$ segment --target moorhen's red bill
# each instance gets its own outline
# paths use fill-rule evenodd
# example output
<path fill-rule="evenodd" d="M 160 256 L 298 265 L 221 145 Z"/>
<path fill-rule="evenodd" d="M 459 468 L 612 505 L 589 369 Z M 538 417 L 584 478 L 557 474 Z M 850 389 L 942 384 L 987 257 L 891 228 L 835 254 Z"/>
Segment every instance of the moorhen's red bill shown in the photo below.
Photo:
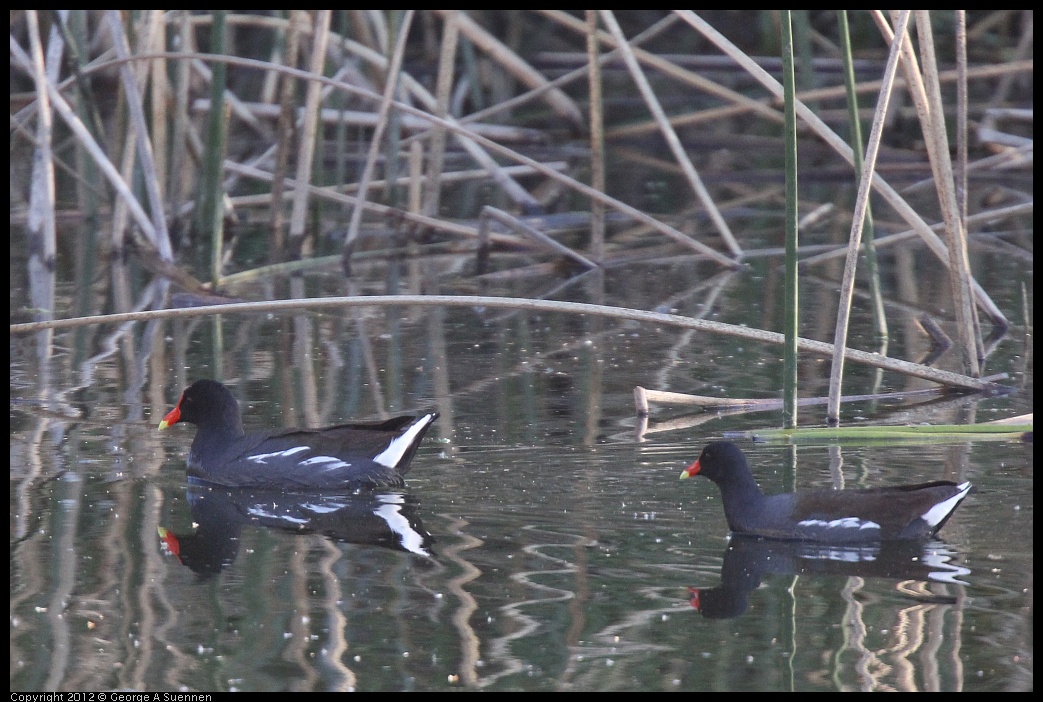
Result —
<path fill-rule="evenodd" d="M 744 454 L 734 443 L 714 442 L 707 445 L 698 460 L 681 473 L 681 480 L 700 474 L 717 484 L 721 491 L 727 522 L 732 532 L 774 538 L 840 543 L 850 543 L 889 540 L 925 539 L 935 534 L 941 528 L 970 490 L 970 482 L 958 484 L 948 481 L 936 481 L 922 484 L 851 490 L 814 489 L 769 496 L 763 494 L 752 475 Z"/>
<path fill-rule="evenodd" d="M 186 389 L 177 405 L 158 425 L 161 430 L 179 422 L 195 424 L 198 428 L 187 460 L 189 480 L 231 487 L 302 489 L 329 489 L 367 487 L 399 487 L 423 436 L 438 414 L 430 413 L 419 416 L 401 416 L 381 422 L 344 424 L 318 429 L 284 429 L 245 434 L 238 402 L 227 387 L 214 380 L 202 379 Z"/>

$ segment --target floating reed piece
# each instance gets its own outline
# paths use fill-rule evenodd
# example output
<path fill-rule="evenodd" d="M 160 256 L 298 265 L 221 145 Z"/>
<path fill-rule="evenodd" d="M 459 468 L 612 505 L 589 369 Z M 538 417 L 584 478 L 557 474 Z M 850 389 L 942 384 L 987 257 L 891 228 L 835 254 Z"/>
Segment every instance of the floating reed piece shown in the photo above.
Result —
<path fill-rule="evenodd" d="M 883 441 L 889 444 L 896 442 L 939 443 L 978 441 L 1032 441 L 1033 426 L 1030 422 L 1014 422 L 1003 424 L 992 423 L 963 425 L 888 425 L 845 427 L 815 427 L 799 429 L 769 429 L 724 433 L 731 438 L 744 438 L 756 441 L 784 441 L 788 443 L 854 441 L 864 442 Z"/>
<path fill-rule="evenodd" d="M 273 313 L 283 311 L 308 309 L 319 310 L 366 306 L 438 306 L 510 308 L 584 315 L 659 324 L 711 333 L 716 333 L 778 345 L 783 343 L 784 335 L 741 326 L 650 311 L 584 303 L 483 296 L 418 295 L 372 295 L 374 296 L 291 299 L 184 309 L 126 313 L 9 325 L 11 334 L 28 333 L 45 329 L 72 328 L 101 323 L 120 323 L 144 320 L 248 312 Z M 845 355 L 848 360 L 921 378 L 963 390 L 1006 393 L 1007 388 L 992 383 L 1000 376 L 984 379 L 974 378 L 897 359 L 847 348 Z M 798 340 L 798 350 L 830 357 L 833 351 L 831 344 L 802 338 Z"/>
<path fill-rule="evenodd" d="M 648 416 L 652 403 L 675 406 L 690 407 L 697 407 L 708 410 L 732 410 L 739 409 L 752 412 L 782 409 L 785 400 L 766 398 L 725 398 L 652 390 L 639 386 L 634 387 L 635 407 L 638 416 Z M 890 400 L 903 400 L 919 398 L 937 397 L 950 391 L 946 388 L 928 388 L 920 390 L 843 396 L 842 402 Z M 815 398 L 800 398 L 797 402 L 798 406 L 804 407 L 828 404 L 830 397 L 817 397 Z"/>

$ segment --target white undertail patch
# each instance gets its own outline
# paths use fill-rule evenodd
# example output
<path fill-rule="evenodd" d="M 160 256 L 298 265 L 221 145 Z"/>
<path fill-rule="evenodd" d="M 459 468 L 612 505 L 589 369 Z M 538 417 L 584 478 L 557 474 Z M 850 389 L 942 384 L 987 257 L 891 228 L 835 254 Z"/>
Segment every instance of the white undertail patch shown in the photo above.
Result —
<path fill-rule="evenodd" d="M 427 414 L 422 417 L 404 433 L 391 441 L 387 448 L 372 460 L 386 467 L 395 469 L 418 435 L 434 420 L 434 414 Z"/>
<path fill-rule="evenodd" d="M 967 494 L 971 487 L 970 482 L 965 482 L 956 486 L 958 492 L 952 497 L 933 506 L 920 517 L 933 528 L 944 520 L 952 513 Z"/>

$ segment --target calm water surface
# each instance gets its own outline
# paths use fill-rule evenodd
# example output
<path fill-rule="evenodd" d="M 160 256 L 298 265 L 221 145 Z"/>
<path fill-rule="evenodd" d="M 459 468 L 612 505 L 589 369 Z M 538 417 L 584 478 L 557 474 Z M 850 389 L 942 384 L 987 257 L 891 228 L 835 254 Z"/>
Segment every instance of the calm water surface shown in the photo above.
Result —
<path fill-rule="evenodd" d="M 675 408 L 656 409 L 652 430 L 637 440 L 632 397 L 633 385 L 724 396 L 774 397 L 778 350 L 662 328 L 554 315 L 399 308 L 350 316 L 250 317 L 92 333 L 89 342 L 62 332 L 42 375 L 34 337 L 12 339 L 11 532 L 11 688 L 18 690 L 617 690 L 999 690 L 1032 688 L 1032 446 L 1015 443 L 843 447 L 841 471 L 831 474 L 829 448 L 744 444 L 766 492 L 843 481 L 849 487 L 950 478 L 971 480 L 977 487 L 929 549 L 921 553 L 803 551 L 730 541 L 718 493 L 707 480 L 678 481 L 680 470 L 723 431 L 777 425 L 776 415 L 700 416 L 685 428 L 657 432 L 660 422 L 683 414 Z M 248 428 L 338 421 L 433 407 L 443 414 L 415 458 L 406 490 L 382 495 L 315 496 L 203 494 L 186 490 L 183 465 L 193 429 L 179 426 L 160 435 L 154 428 L 188 382 L 202 376 L 223 377 L 244 404 Z M 575 287 L 570 298 L 651 309 L 663 303 L 686 314 L 759 325 L 773 304 L 756 268 L 718 289 L 699 287 L 714 272 L 676 262 L 655 279 L 642 270 Z M 863 404 L 845 409 L 845 422 L 980 422 L 1031 410 L 1031 366 L 1023 360 L 1024 329 L 1002 342 L 987 372 L 1007 371 L 1024 390 L 1009 397 L 942 399 L 914 408 Z M 808 394 L 822 392 L 829 367 L 810 357 L 801 368 Z M 874 371 L 852 366 L 848 392 L 868 392 L 877 378 Z M 885 374 L 882 389 L 909 389 L 918 385 Z M 35 402 L 44 379 L 55 390 L 46 402 Z M 1012 279 L 1006 304 L 1020 305 Z M 819 422 L 821 408 L 807 411 L 804 422 Z M 915 357 L 913 350 L 891 347 L 894 356 Z"/>

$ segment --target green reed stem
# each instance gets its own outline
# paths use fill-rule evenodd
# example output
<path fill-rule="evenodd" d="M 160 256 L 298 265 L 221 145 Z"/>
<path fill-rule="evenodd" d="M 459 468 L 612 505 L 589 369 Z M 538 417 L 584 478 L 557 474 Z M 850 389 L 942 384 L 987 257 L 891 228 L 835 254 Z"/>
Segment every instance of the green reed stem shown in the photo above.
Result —
<path fill-rule="evenodd" d="M 785 226 L 786 230 L 785 253 L 784 369 L 783 374 L 783 427 L 794 428 L 797 424 L 797 379 L 798 295 L 797 263 L 798 237 L 797 166 L 793 38 L 790 12 L 783 10 L 781 16 L 782 50 L 785 124 L 785 183 L 786 193 Z"/>
<path fill-rule="evenodd" d="M 850 143 L 852 147 L 855 173 L 861 173 L 864 149 L 855 80 L 849 27 L 846 9 L 838 11 L 841 48 L 850 125 Z M 886 341 L 889 336 L 880 283 L 871 206 L 867 205 L 863 232 L 865 253 L 870 281 L 870 288 L 874 314 L 874 326 L 879 341 Z"/>

